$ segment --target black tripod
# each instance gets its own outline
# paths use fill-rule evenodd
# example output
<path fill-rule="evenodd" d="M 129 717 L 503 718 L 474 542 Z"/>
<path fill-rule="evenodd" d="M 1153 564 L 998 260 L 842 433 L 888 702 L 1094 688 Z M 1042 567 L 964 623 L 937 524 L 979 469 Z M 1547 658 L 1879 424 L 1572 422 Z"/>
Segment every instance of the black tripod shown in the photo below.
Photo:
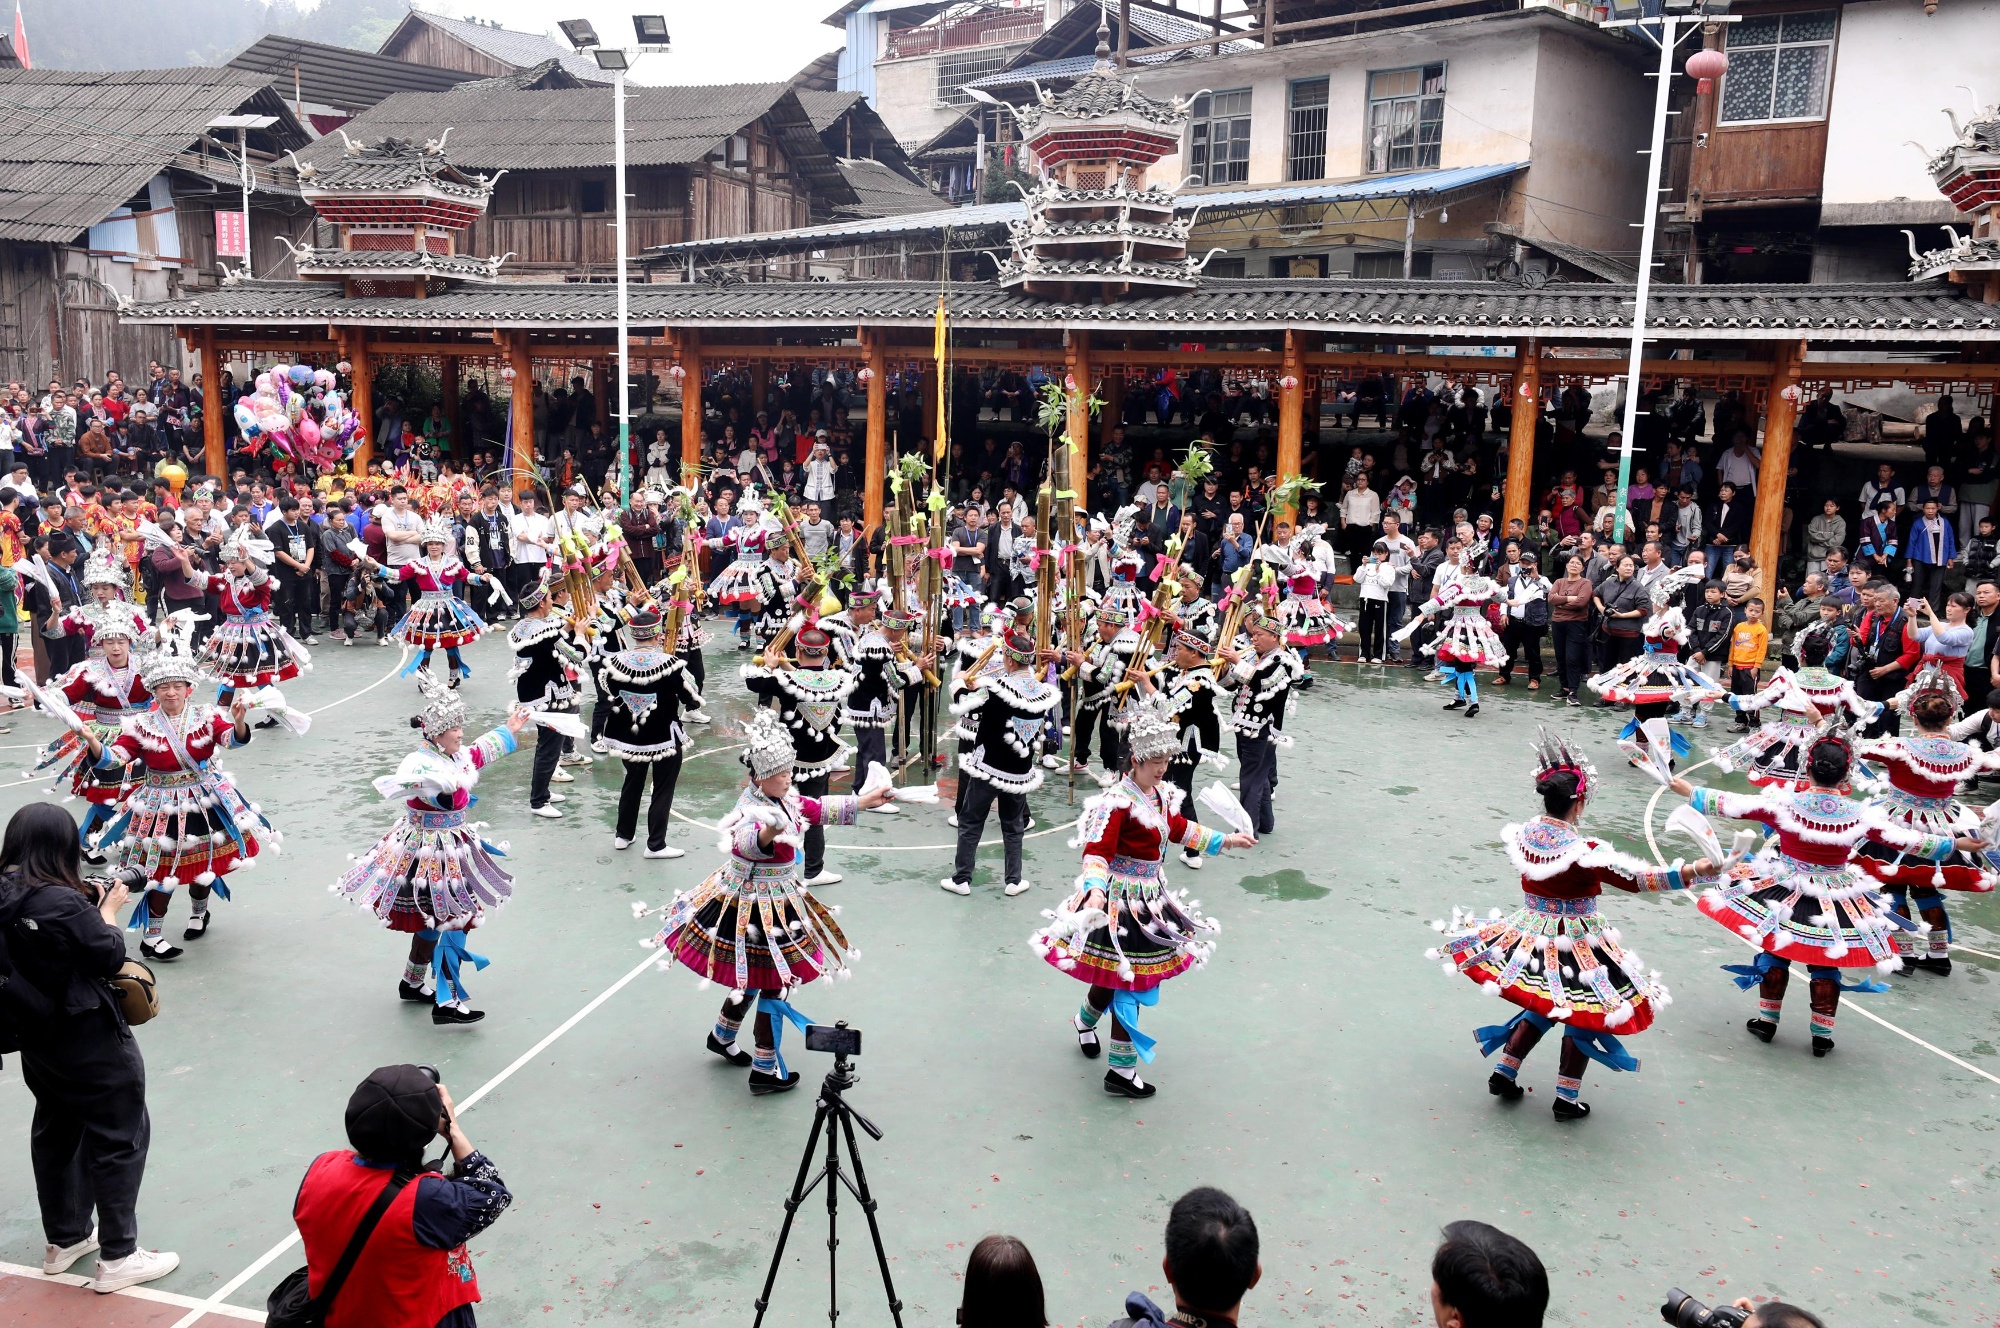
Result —
<path fill-rule="evenodd" d="M 823 1083 L 812 1128 L 790 1196 L 785 1202 L 786 1215 L 760 1297 L 755 1302 L 755 1328 L 761 1328 L 796 1214 L 813 1189 L 825 1183 L 828 1224 L 829 1324 L 837 1324 L 837 1206 L 840 1187 L 846 1187 L 860 1204 L 868 1222 L 892 1320 L 901 1328 L 901 1302 L 897 1299 L 876 1216 L 877 1204 L 870 1193 L 855 1143 L 855 1122 L 873 1139 L 880 1142 L 884 1134 L 868 1118 L 845 1102 L 843 1092 L 858 1082 L 845 1053 L 840 1051 Z M 808 1175 L 822 1131 L 826 1142 L 824 1164 L 809 1180 Z M 853 1175 L 851 1182 L 841 1160 L 841 1140 L 844 1135 Z"/>

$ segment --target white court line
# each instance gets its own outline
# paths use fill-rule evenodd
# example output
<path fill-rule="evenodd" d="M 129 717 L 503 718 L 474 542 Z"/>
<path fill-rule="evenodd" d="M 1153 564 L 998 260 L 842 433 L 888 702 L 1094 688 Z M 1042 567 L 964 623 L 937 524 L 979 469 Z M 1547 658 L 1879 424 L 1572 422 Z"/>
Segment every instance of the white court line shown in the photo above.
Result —
<path fill-rule="evenodd" d="M 92 1279 L 74 1274 L 47 1275 L 37 1268 L 0 1262 L 0 1274 L 24 1279 L 80 1288 L 87 1287 Z M 193 1297 L 142 1286 L 133 1286 L 109 1294 L 184 1308 L 204 1307 L 204 1303 Z M 263 1323 L 266 1317 L 263 1312 L 225 1305 L 212 1308 L 203 1308 L 203 1312 L 250 1322 Z"/>
<path fill-rule="evenodd" d="M 388 674 L 367 686 L 318 708 L 305 712 L 309 715 L 316 716 L 367 693 L 396 677 L 409 657 L 409 648 L 405 646 L 399 650 L 398 657 Z"/>
<path fill-rule="evenodd" d="M 659 955 L 650 953 L 645 959 L 485 1083 L 457 1103 L 457 1111 L 467 1111 L 625 987 L 658 962 Z M 299 1233 L 295 1230 L 213 1293 L 186 1316 L 176 1322 L 170 1328 L 190 1328 L 207 1312 L 223 1313 L 222 1302 L 300 1241 Z"/>
<path fill-rule="evenodd" d="M 2000 1077 L 1968 1062 L 1934 1045 L 1867 1009 L 1858 1001 L 1850 999 L 1841 1003 L 1844 1009 L 1858 1014 L 1960 1067 L 1999 1085 Z M 1663 866 L 1668 865 L 1660 851 L 1651 826 L 1659 798 L 1669 790 L 1663 785 L 1655 788 L 1648 802 L 1644 821 L 1647 840 L 1658 863 Z M 1738 934 L 1733 938 L 1755 952 L 1760 948 Z M 1683 775 L 1711 764 L 1713 760 L 1706 760 L 1688 768 Z M 1954 945 L 1953 947 L 1991 958 L 2000 958 L 1967 947 Z"/>

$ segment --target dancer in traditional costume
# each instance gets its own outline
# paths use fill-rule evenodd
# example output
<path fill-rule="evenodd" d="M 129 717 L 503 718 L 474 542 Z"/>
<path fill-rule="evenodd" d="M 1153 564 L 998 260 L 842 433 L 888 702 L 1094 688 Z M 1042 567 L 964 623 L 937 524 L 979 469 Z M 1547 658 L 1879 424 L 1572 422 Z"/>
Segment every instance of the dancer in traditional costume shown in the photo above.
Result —
<path fill-rule="evenodd" d="M 567 595 L 566 583 L 545 573 L 522 593 L 519 600 L 520 619 L 508 632 L 509 645 L 517 659 L 508 676 L 515 686 L 517 704 L 529 713 L 577 714 L 577 681 L 587 654 L 575 641 L 573 626 L 561 602 Z M 553 782 L 574 782 L 559 766 L 569 739 L 557 727 L 538 723 L 531 772 L 530 813 L 546 819 L 560 819 L 566 795 L 551 788 Z"/>
<path fill-rule="evenodd" d="M 81 731 L 67 728 L 43 750 L 35 771 L 53 771 L 54 780 L 67 782 L 71 795 L 84 798 L 88 806 L 78 831 L 86 853 L 95 861 L 103 861 L 90 846 L 94 829 L 112 819 L 113 807 L 125 796 L 130 770 L 108 771 L 99 768 L 84 734 L 94 734 L 103 744 L 113 741 L 122 733 L 124 720 L 149 708 L 153 701 L 133 652 L 136 643 L 151 633 L 143 618 L 136 623 L 116 606 L 131 607 L 115 600 L 111 609 L 97 616 L 91 629 L 92 655 L 49 686 L 85 726 Z"/>
<path fill-rule="evenodd" d="M 1487 1084 L 1492 1095 L 1517 1103 L 1526 1091 L 1517 1082 L 1522 1062 L 1552 1025 L 1562 1024 L 1562 1042 L 1552 1111 L 1557 1120 L 1582 1119 L 1591 1109 L 1580 1097 L 1583 1076 L 1591 1059 L 1614 1071 L 1637 1071 L 1639 1064 L 1618 1039 L 1650 1028 L 1659 1007 L 1671 1002 L 1667 989 L 1600 916 L 1597 900 L 1606 885 L 1634 893 L 1677 890 L 1714 877 L 1717 866 L 1706 859 L 1659 869 L 1578 830 L 1598 775 L 1589 760 L 1544 728 L 1536 741 L 1536 790 L 1545 811 L 1525 824 L 1507 824 L 1500 833 L 1522 882 L 1523 906 L 1508 915 L 1454 909 L 1450 921 L 1431 924 L 1450 938 L 1426 957 L 1446 960 L 1445 973 L 1458 972 L 1522 1010 L 1509 1023 L 1478 1028 L 1474 1035 L 1483 1055 L 1501 1054 Z"/>
<path fill-rule="evenodd" d="M 1814 629 L 1801 634 L 1796 647 L 1801 666 L 1796 672 L 1780 668 L 1765 688 L 1753 694 L 1728 696 L 1729 703 L 1738 710 L 1758 712 L 1763 718 L 1760 728 L 1713 754 L 1718 769 L 1743 774 L 1755 785 L 1799 790 L 1809 784 L 1804 768 L 1806 753 L 1827 719 L 1858 729 L 1874 721 L 1883 704 L 1861 697 L 1850 682 L 1823 667 L 1830 647 L 1829 637 Z"/>
<path fill-rule="evenodd" d="M 1660 578 L 1649 591 L 1652 611 L 1642 626 L 1643 650 L 1639 655 L 1586 681 L 1608 703 L 1633 705 L 1633 717 L 1620 733 L 1620 745 L 1634 764 L 1643 764 L 1650 739 L 1642 726 L 1649 719 L 1667 717 L 1677 703 L 1691 709 L 1729 695 L 1720 684 L 1678 658 L 1677 651 L 1689 636 L 1679 598 L 1681 589 L 1699 579 L 1700 572 L 1684 568 Z M 1679 732 L 1670 732 L 1673 760 L 1683 759 L 1693 750 L 1687 738 Z"/>
<path fill-rule="evenodd" d="M 312 667 L 310 654 L 270 612 L 274 587 L 268 568 L 274 557 L 273 545 L 240 529 L 225 539 L 218 552 L 226 573 L 210 575 L 195 562 L 195 550 L 187 545 L 172 545 L 187 582 L 217 596 L 226 621 L 209 635 L 202 648 L 208 667 L 222 677 L 216 705 L 227 709 L 237 690 L 287 683 Z"/>
<path fill-rule="evenodd" d="M 1203 759 L 1220 764 L 1220 744 L 1223 721 L 1218 699 L 1224 689 L 1212 669 L 1209 642 L 1182 623 L 1169 640 L 1168 658 L 1157 685 L 1161 703 L 1180 735 L 1180 745 L 1169 760 L 1166 779 L 1182 793 L 1184 806 L 1191 815 L 1196 772 Z M 1184 865 L 1199 871 L 1205 857 L 1195 848 L 1185 848 L 1182 855 Z M 1153 679 L 1142 673 L 1138 685 L 1143 692 L 1154 688 Z"/>
<path fill-rule="evenodd" d="M 1870 788 L 1869 810 L 1885 824 L 1911 834 L 1952 837 L 1977 836 L 1980 818 L 1955 798 L 1961 782 L 2000 768 L 2000 753 L 1984 752 L 1951 736 L 1952 721 L 1963 701 L 1949 672 L 1936 661 L 1925 664 L 1896 704 L 1915 721 L 1915 735 L 1889 736 L 1861 742 L 1856 754 L 1881 769 L 1887 778 Z M 1858 864 L 1882 884 L 1898 916 L 1911 919 L 1913 906 L 1927 929 L 1899 931 L 1896 938 L 1902 974 L 1921 969 L 1944 977 L 1951 973 L 1950 943 L 1952 930 L 1942 891 L 1992 892 L 1997 878 L 1986 849 L 1974 852 L 1956 850 L 1942 862 L 1914 861 L 1894 844 L 1872 836 L 1862 849 Z"/>
<path fill-rule="evenodd" d="M 1246 612 L 1242 622 L 1252 650 L 1240 654 L 1233 642 L 1218 643 L 1217 654 L 1231 666 L 1217 682 L 1234 693 L 1228 719 L 1234 735 L 1239 772 L 1239 799 L 1253 821 L 1254 831 L 1260 835 L 1275 833 L 1274 795 L 1278 784 L 1277 750 L 1285 740 L 1283 725 L 1292 689 L 1306 670 L 1296 653 L 1284 647 L 1281 624 L 1266 604 Z"/>
<path fill-rule="evenodd" d="M 852 777 L 856 789 L 866 781 L 871 766 L 890 766 L 889 737 L 894 729 L 900 758 L 902 721 L 909 696 L 923 685 L 923 665 L 907 648 L 908 635 L 918 616 L 892 607 L 878 611 L 878 597 L 875 591 L 856 591 L 849 602 L 858 635 L 852 657 L 855 685 L 846 698 L 845 719 L 853 730 L 855 746 Z M 873 809 L 883 813 L 897 813 L 898 807 L 892 801 Z"/>
<path fill-rule="evenodd" d="M 1447 558 L 1434 577 L 1433 594 L 1391 638 L 1399 643 L 1410 639 L 1426 621 L 1449 611 L 1449 616 L 1434 638 L 1420 648 L 1434 656 L 1438 669 L 1455 688 L 1457 695 L 1444 709 L 1465 711 L 1467 718 L 1477 717 L 1480 706 L 1475 670 L 1481 667 L 1498 669 L 1506 663 L 1506 651 L 1487 617 L 1487 607 L 1502 600 L 1505 590 L 1487 576 L 1474 571 L 1466 548 L 1455 538 L 1449 543 Z"/>
<path fill-rule="evenodd" d="M 477 1023 L 485 1014 L 471 1007 L 464 983 L 464 966 L 483 969 L 490 961 L 466 948 L 466 936 L 512 896 L 512 877 L 498 862 L 508 845 L 488 842 L 481 833 L 485 824 L 468 818 L 482 770 L 518 749 L 518 737 L 534 723 L 529 711 L 517 705 L 505 723 L 469 744 L 463 740 L 468 709 L 449 684 L 424 671 L 417 679 L 427 704 L 410 723 L 424 734 L 424 746 L 406 756 L 394 773 L 373 781 L 384 800 L 404 799 L 404 814 L 331 888 L 368 912 L 391 930 L 412 935 L 397 993 L 402 1000 L 430 1003 L 434 1025 Z"/>
<path fill-rule="evenodd" d="M 1220 923 L 1203 915 L 1198 903 L 1170 890 L 1162 868 L 1167 845 L 1211 856 L 1228 847 L 1254 847 L 1254 835 L 1209 830 L 1186 817 L 1181 789 L 1165 779 L 1170 761 L 1183 747 L 1178 725 L 1156 697 L 1132 703 L 1126 727 L 1131 750 L 1131 766 L 1115 784 L 1086 801 L 1073 846 L 1083 849 L 1083 868 L 1070 898 L 1044 915 L 1049 922 L 1030 936 L 1030 945 L 1050 964 L 1090 986 L 1073 1022 L 1083 1056 L 1095 1059 L 1102 1049 L 1097 1027 L 1107 1009 L 1112 1013 L 1111 1042 L 1103 1087 L 1108 1094 L 1133 1098 L 1151 1097 L 1158 1088 L 1141 1077 L 1139 1065 L 1153 1061 L 1155 1040 L 1139 1030 L 1141 1009 L 1157 1004 L 1160 984 L 1208 961 Z"/>
<path fill-rule="evenodd" d="M 107 626 L 122 633 L 129 646 L 143 647 L 151 635 L 151 627 L 144 611 L 125 598 L 130 588 L 126 568 L 118 559 L 113 545 L 107 541 L 89 556 L 82 577 L 85 600 L 61 616 L 63 633 L 78 636 L 87 642 L 87 659 L 102 657 L 101 634 Z"/>
<path fill-rule="evenodd" d="M 826 974 L 847 972 L 847 961 L 857 957 L 828 907 L 813 897 L 802 881 L 800 854 L 805 830 L 812 825 L 854 824 L 858 811 L 891 798 L 890 790 L 817 799 L 803 797 L 791 786 L 796 750 L 777 712 L 761 708 L 747 725 L 743 760 L 750 778 L 733 809 L 719 823 L 724 864 L 693 889 L 679 893 L 663 910 L 665 923 L 652 942 L 684 967 L 731 990 L 706 1041 L 706 1049 L 736 1066 L 750 1066 L 750 1093 L 760 1095 L 788 1091 L 800 1081 L 778 1054 L 782 1022 L 806 1023 L 786 999 L 791 990 Z M 739 1029 L 755 1005 L 754 1054 L 746 1055 L 735 1047 Z"/>
<path fill-rule="evenodd" d="M 432 654 L 440 648 L 446 651 L 449 663 L 449 685 L 455 687 L 472 672 L 462 659 L 460 649 L 482 636 L 487 626 L 454 589 L 468 581 L 469 571 L 454 554 L 449 524 L 440 517 L 428 523 L 420 538 L 420 555 L 401 566 L 393 579 L 414 584 L 420 596 L 391 631 L 391 637 L 412 650 L 412 659 L 402 670 L 405 676 L 430 669 Z"/>
<path fill-rule="evenodd" d="M 1697 903 L 1702 912 L 1760 950 L 1753 964 L 1724 966 L 1742 989 L 1760 988 L 1759 1011 L 1745 1026 L 1757 1038 L 1770 1043 L 1776 1033 L 1793 961 L 1807 964 L 1810 979 L 1811 1045 L 1815 1058 L 1831 1052 L 1840 993 L 1886 991 L 1885 984 L 1867 979 L 1848 987 L 1840 982 L 1841 969 L 1876 969 L 1887 974 L 1901 968 L 1893 932 L 1915 926 L 1895 915 L 1871 878 L 1852 861 L 1861 844 L 1872 839 L 1925 862 L 1941 861 L 1956 848 L 1978 851 L 1978 839 L 1923 834 L 1888 823 L 1866 806 L 1837 792 L 1848 777 L 1853 754 L 1845 738 L 1829 732 L 1812 743 L 1806 760 L 1807 788 L 1791 791 L 1766 789 L 1753 796 L 1695 787 L 1677 776 L 1668 785 L 1700 813 L 1754 822 L 1775 831 L 1755 857 L 1729 870 L 1719 885 L 1705 890 Z"/>
<path fill-rule="evenodd" d="M 761 611 L 761 572 L 770 548 L 785 538 L 779 525 L 765 515 L 753 489 L 745 491 L 739 507 L 739 524 L 723 536 L 704 540 L 705 547 L 732 555 L 732 561 L 708 584 L 707 595 L 720 611 L 737 619 L 738 649 L 749 649 L 749 628 Z"/>
<path fill-rule="evenodd" d="M 1067 652 L 1067 663 L 1076 669 L 1077 697 L 1072 724 L 1072 769 L 1080 774 L 1087 771 L 1093 743 L 1097 738 L 1107 782 L 1116 779 L 1124 764 L 1121 733 L 1115 723 L 1120 687 L 1140 647 L 1140 636 L 1130 628 L 1131 616 L 1121 604 L 1109 599 L 1099 604 L 1093 616 L 1094 640 Z"/>
<path fill-rule="evenodd" d="M 1011 898 L 1032 888 L 1022 877 L 1023 841 L 1029 818 L 1027 795 L 1040 787 L 1045 774 L 1039 762 L 1048 737 L 1050 716 L 1062 703 L 1062 689 L 1039 676 L 1035 643 L 1031 636 L 1015 628 L 1004 637 L 1003 661 L 994 661 L 981 671 L 969 671 L 954 678 L 951 711 L 975 737 L 959 740 L 959 780 L 971 782 L 959 802 L 956 850 L 952 874 L 939 882 L 942 889 L 963 896 L 969 895 L 979 841 L 993 807 L 998 803 L 1003 842 L 1004 893 Z"/>
<path fill-rule="evenodd" d="M 1170 609 L 1178 629 L 1213 640 L 1219 630 L 1220 609 L 1217 602 L 1203 595 L 1203 571 L 1184 562 L 1175 567 L 1177 599 Z"/>
<path fill-rule="evenodd" d="M 685 851 L 665 843 L 673 798 L 688 738 L 680 723 L 683 712 L 700 710 L 703 699 L 681 658 L 662 646 L 663 618 L 657 607 L 644 603 L 631 613 L 624 628 L 628 644 L 605 658 L 600 677 L 606 691 L 603 703 L 608 711 L 603 737 L 607 750 L 625 764 L 612 843 L 617 850 L 629 848 L 637 833 L 639 807 L 649 779 L 653 787 L 647 806 L 647 838 L 644 856 L 653 860 L 685 857 Z"/>
<path fill-rule="evenodd" d="M 830 661 L 831 637 L 815 624 L 807 624 L 794 634 L 795 662 L 762 656 L 763 663 L 746 663 L 741 670 L 744 681 L 759 706 L 775 709 L 791 736 L 797 761 L 792 773 L 792 785 L 804 798 L 825 799 L 830 775 L 850 749 L 838 737 L 841 718 L 857 685 L 854 671 Z M 841 876 L 826 869 L 824 829 L 817 825 L 807 828 L 803 843 L 804 884 L 811 888 L 839 883 Z M 859 788 L 867 776 L 858 771 L 854 787 Z"/>
<path fill-rule="evenodd" d="M 248 801 L 216 760 L 221 749 L 245 746 L 251 739 L 247 703 L 238 699 L 228 711 L 190 701 L 194 687 L 215 681 L 203 669 L 192 642 L 193 619 L 176 614 L 161 623 L 159 646 L 142 661 L 141 678 L 157 704 L 124 717 L 119 735 L 108 743 L 91 731 L 83 735 L 92 757 L 106 773 L 129 767 L 141 777 L 130 781 L 100 844 L 119 867 L 142 871 L 150 883 L 134 912 L 132 925 L 142 930 L 141 950 L 148 959 L 171 960 L 185 952 L 163 939 L 163 924 L 174 889 L 186 883 L 193 911 L 182 939 L 199 939 L 210 929 L 210 895 L 231 898 L 226 875 L 254 866 L 267 838 L 276 850 L 280 837 L 257 805 Z"/>

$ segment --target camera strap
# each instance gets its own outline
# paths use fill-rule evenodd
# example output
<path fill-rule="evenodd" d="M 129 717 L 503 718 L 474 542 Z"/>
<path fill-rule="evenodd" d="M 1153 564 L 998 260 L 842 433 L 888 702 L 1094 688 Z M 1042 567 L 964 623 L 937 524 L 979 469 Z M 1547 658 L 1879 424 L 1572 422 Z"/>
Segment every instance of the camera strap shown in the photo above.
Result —
<path fill-rule="evenodd" d="M 399 1192 L 415 1177 L 399 1168 L 391 1176 L 362 1219 L 320 1292 L 314 1298 L 314 1307 L 323 1320 L 339 1290 L 357 1262 L 367 1242 Z"/>

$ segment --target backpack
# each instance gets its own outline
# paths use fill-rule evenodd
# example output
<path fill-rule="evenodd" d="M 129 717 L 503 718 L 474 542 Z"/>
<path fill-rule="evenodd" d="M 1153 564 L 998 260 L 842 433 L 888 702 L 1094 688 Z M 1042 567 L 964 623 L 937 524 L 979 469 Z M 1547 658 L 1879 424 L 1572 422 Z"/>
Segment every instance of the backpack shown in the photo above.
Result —
<path fill-rule="evenodd" d="M 52 1018 L 54 1007 L 48 996 L 22 975 L 12 961 L 9 945 L 16 933 L 29 892 L 13 873 L 0 878 L 0 1054 L 20 1051 L 20 1029 L 26 1024 Z"/>
<path fill-rule="evenodd" d="M 1523 605 L 1522 621 L 1525 626 L 1539 628 L 1547 626 L 1550 621 L 1550 609 L 1546 594 L 1530 601 Z"/>

